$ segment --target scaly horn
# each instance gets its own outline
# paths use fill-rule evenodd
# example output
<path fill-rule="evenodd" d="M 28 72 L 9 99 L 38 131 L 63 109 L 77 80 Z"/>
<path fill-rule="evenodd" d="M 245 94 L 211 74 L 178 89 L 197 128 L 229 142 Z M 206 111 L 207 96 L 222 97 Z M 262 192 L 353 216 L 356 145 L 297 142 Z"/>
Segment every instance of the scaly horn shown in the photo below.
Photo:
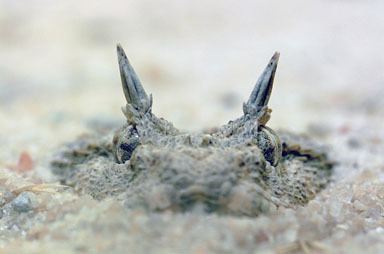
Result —
<path fill-rule="evenodd" d="M 151 108 L 152 104 L 152 97 L 147 95 L 140 81 L 137 76 L 126 55 L 123 49 L 120 44 L 117 44 L 117 52 L 120 71 L 121 80 L 124 93 L 127 103 L 132 105 L 135 109 L 144 113 L 148 112 Z"/>

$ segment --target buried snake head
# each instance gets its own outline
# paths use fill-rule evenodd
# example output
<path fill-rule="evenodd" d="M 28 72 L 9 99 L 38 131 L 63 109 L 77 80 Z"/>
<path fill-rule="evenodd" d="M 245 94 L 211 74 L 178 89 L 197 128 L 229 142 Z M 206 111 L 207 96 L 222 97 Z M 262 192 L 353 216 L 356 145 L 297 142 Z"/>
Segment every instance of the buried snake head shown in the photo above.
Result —
<path fill-rule="evenodd" d="M 53 164 L 55 173 L 62 176 L 62 184 L 70 184 L 97 199 L 101 199 L 110 196 L 123 200 L 128 207 L 145 207 L 152 211 L 173 211 L 188 212 L 197 210 L 224 214 L 254 216 L 274 209 L 278 206 L 293 207 L 305 204 L 329 182 L 332 164 L 321 147 L 295 135 L 276 132 L 266 125 L 272 113 L 268 106 L 280 53 L 275 53 L 258 80 L 247 102 L 243 104 L 243 115 L 219 128 L 215 132 L 190 134 L 178 130 L 169 122 L 152 114 L 152 96 L 147 94 L 119 44 L 117 48 L 123 90 L 127 103 L 122 109 L 127 121 L 112 137 L 111 132 L 103 136 L 86 137 L 78 140 Z"/>
<path fill-rule="evenodd" d="M 180 132 L 169 122 L 161 118 L 157 118 L 151 111 L 152 103 L 152 96 L 148 96 L 127 58 L 122 48 L 118 45 L 117 49 L 123 90 L 127 103 L 123 110 L 128 122 L 117 131 L 113 139 L 113 151 L 116 162 L 127 165 L 128 170 L 134 172 L 135 177 L 134 182 L 141 182 L 140 191 L 132 191 L 143 198 L 152 209 L 158 209 L 168 207 L 183 211 L 201 207 L 206 211 L 216 211 L 238 213 L 240 208 L 237 203 L 246 204 L 251 214 L 255 214 L 268 207 L 264 201 L 269 200 L 268 187 L 270 179 L 278 179 L 281 171 L 279 165 L 282 155 L 282 149 L 279 137 L 272 129 L 266 126 L 270 116 L 271 111 L 268 107 L 279 57 L 279 53 L 275 53 L 258 80 L 248 100 L 243 106 L 244 114 L 239 118 L 226 124 L 213 133 L 207 134 L 191 134 Z M 154 199 L 154 195 L 163 201 L 159 207 Z M 242 188 L 238 187 L 239 182 L 243 183 Z"/>

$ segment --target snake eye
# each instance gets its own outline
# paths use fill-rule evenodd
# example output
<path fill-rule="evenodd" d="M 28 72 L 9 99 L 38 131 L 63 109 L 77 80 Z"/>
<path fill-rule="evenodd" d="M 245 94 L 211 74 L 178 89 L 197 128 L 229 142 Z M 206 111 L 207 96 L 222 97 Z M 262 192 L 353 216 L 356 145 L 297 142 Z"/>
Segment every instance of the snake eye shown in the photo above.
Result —
<path fill-rule="evenodd" d="M 131 126 L 128 126 L 119 130 L 115 135 L 113 139 L 113 151 L 115 158 L 118 163 L 124 163 L 131 158 L 133 152 L 139 144 L 139 136 L 136 129 Z"/>
<path fill-rule="evenodd" d="M 273 130 L 268 127 L 264 126 L 262 126 L 257 136 L 258 147 L 263 151 L 265 159 L 273 166 L 275 166 L 278 164 L 282 154 L 282 146 L 280 140 L 278 136 Z"/>

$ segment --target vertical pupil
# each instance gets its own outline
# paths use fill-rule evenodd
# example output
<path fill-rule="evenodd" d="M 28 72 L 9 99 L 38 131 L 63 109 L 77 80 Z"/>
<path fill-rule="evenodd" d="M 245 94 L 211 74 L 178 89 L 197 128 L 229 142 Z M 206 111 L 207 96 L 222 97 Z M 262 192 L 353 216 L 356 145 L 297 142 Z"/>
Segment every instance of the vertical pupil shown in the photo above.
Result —
<path fill-rule="evenodd" d="M 264 152 L 264 156 L 267 161 L 271 163 L 271 165 L 275 166 L 273 165 L 275 165 L 274 159 L 275 161 L 275 157 L 274 152 L 275 154 L 274 148 L 270 146 L 271 147 L 269 147 L 262 152 Z"/>
<path fill-rule="evenodd" d="M 139 144 L 137 139 L 132 139 L 134 140 L 130 140 L 131 142 L 127 144 L 120 144 L 120 149 L 122 149 L 121 158 L 122 162 L 124 162 L 130 159 L 134 150 L 135 150 L 138 145 Z"/>

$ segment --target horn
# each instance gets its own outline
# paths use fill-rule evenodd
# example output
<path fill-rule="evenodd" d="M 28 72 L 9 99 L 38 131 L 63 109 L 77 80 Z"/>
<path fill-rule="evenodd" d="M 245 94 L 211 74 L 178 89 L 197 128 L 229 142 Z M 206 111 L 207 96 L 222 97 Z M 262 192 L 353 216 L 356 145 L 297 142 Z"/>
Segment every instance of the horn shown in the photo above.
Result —
<path fill-rule="evenodd" d="M 122 85 L 125 97 L 128 104 L 132 105 L 135 109 L 144 113 L 148 112 L 152 106 L 152 95 L 148 96 L 145 91 L 133 68 L 130 63 L 123 49 L 120 44 L 117 44 L 117 50 L 118 60 Z"/>
<path fill-rule="evenodd" d="M 259 113 L 266 105 L 267 107 L 271 94 L 275 75 L 280 54 L 277 51 L 272 57 L 270 61 L 256 83 L 254 88 L 248 100 L 244 105 L 243 110 L 245 115 L 249 114 L 253 115 Z"/>

